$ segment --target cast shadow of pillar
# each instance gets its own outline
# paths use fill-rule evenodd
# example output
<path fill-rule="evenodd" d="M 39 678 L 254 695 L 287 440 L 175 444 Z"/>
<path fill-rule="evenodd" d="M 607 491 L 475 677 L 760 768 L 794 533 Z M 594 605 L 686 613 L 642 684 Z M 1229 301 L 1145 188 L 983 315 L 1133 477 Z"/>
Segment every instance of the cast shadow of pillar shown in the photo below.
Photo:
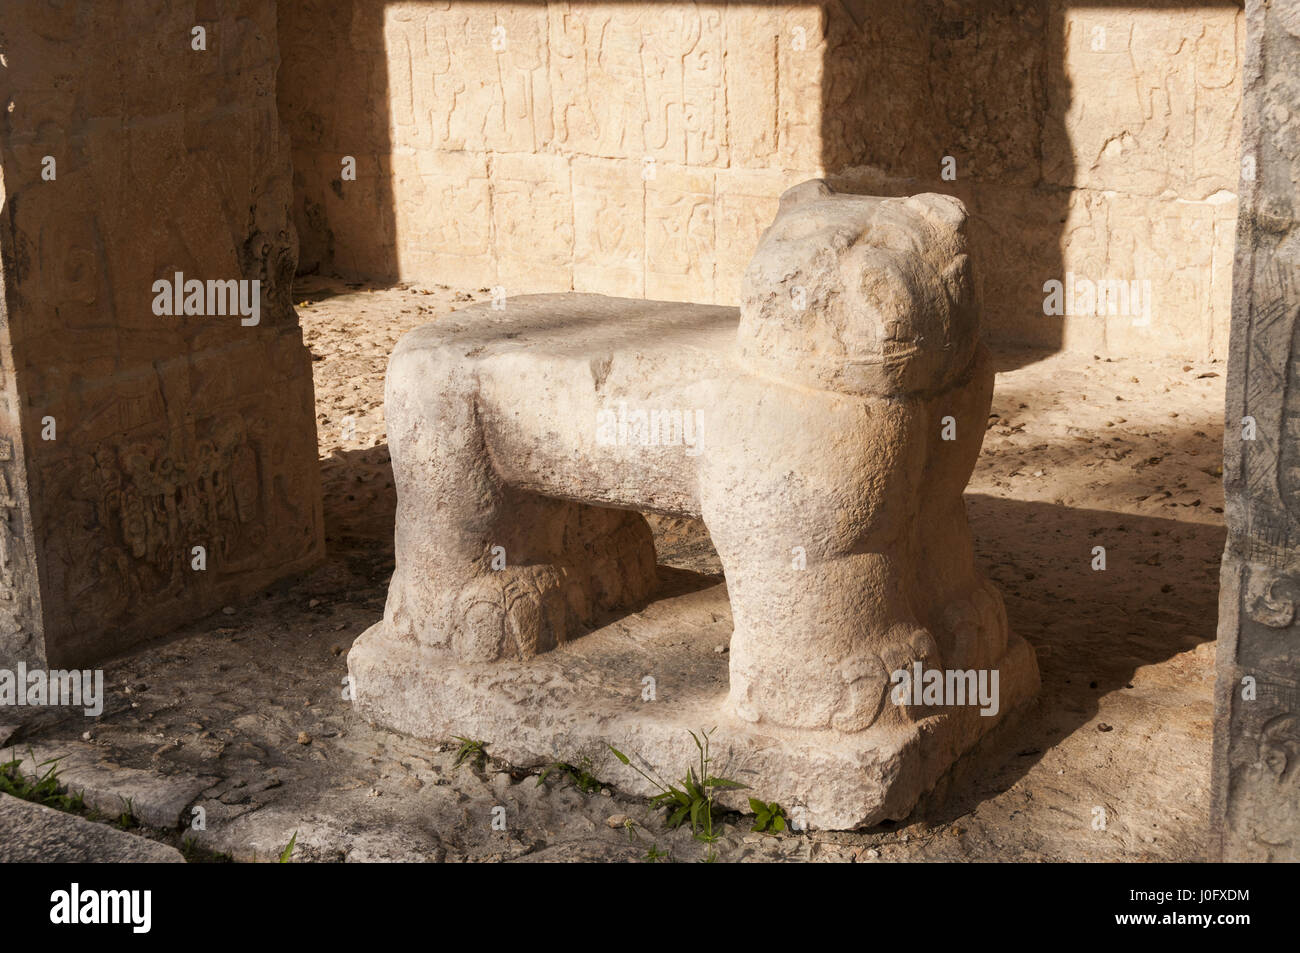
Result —
<path fill-rule="evenodd" d="M 830 0 L 824 5 L 827 38 L 822 89 L 822 163 L 833 183 L 844 190 L 897 196 L 933 190 L 962 198 L 970 214 L 969 235 L 982 300 L 985 334 L 993 342 L 1015 342 L 1054 352 L 1063 348 L 1062 318 L 1043 314 L 1043 282 L 1064 275 L 1062 246 L 1074 169 L 1065 120 L 1071 93 L 1063 65 L 1064 6 L 1044 0 L 987 0 L 978 4 L 951 4 L 935 0 L 901 3 L 890 0 Z"/>
<path fill-rule="evenodd" d="M 1194 195 L 1215 167 L 1197 163 L 1235 130 L 1213 127 L 1214 107 L 1198 100 L 1220 64 L 1186 54 L 1176 74 L 1162 74 L 1157 66 L 1196 34 L 1180 34 L 1198 13 L 1240 7 L 1236 0 L 986 0 L 977 4 L 928 0 L 907 4 L 887 0 L 825 0 L 827 41 L 822 111 L 824 167 L 841 188 L 883 195 L 935 190 L 962 197 L 971 213 L 970 236 L 977 280 L 981 285 L 986 333 L 992 342 L 1049 350 L 1096 350 L 1122 356 L 1126 339 L 1103 316 L 1079 315 L 1068 318 L 1045 314 L 1045 281 L 1066 281 L 1069 271 L 1088 279 L 1153 277 L 1169 292 L 1170 276 L 1132 274 L 1139 261 L 1170 261 L 1167 249 L 1149 247 L 1159 234 L 1195 246 L 1196 238 L 1169 226 L 1134 229 L 1134 219 L 1149 215 L 1161 200 L 1149 183 L 1165 178 L 1169 187 Z M 1203 30 L 1223 30 L 1223 17 L 1205 17 Z M 1178 115 L 1193 95 L 1196 118 Z M 1138 151 L 1111 147 L 1131 138 Z M 1031 362 L 1036 356 L 1025 352 L 1011 363 Z M 1171 101 L 1173 124 L 1165 128 Z"/>
<path fill-rule="evenodd" d="M 281 60 L 276 89 L 280 115 L 289 128 L 294 172 L 293 217 L 299 240 L 299 274 L 327 274 L 391 284 L 399 278 L 396 200 L 392 185 L 391 96 L 384 32 L 385 0 L 282 0 L 278 4 L 278 31 Z"/>

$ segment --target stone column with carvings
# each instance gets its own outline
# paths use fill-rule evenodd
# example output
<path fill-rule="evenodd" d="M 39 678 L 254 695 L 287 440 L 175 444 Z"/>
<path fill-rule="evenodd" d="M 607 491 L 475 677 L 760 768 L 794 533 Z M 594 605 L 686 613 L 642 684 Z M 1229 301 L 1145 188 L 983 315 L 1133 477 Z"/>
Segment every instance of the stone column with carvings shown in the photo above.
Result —
<path fill-rule="evenodd" d="M 1291 0 L 1248 0 L 1241 195 L 1234 274 L 1232 327 L 1227 395 L 1224 472 L 1229 534 L 1222 569 L 1213 768 L 1211 854 L 1213 859 L 1300 861 L 1300 535 L 1300 5 Z"/>
<path fill-rule="evenodd" d="M 288 144 L 276 110 L 277 45 L 275 4 L 55 4 L 9 0 L 0 32 L 0 665 L 80 666 L 165 632 L 321 559 L 323 534 L 311 366 L 291 299 L 296 256 Z"/>

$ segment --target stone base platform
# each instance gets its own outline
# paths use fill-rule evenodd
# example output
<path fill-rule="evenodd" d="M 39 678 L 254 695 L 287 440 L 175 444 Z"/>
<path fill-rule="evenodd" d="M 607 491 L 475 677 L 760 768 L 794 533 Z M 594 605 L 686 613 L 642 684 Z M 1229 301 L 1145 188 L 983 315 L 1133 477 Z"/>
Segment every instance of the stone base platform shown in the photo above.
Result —
<path fill-rule="evenodd" d="M 682 577 L 675 579 L 677 592 L 547 653 L 527 660 L 469 664 L 384 639 L 382 622 L 361 634 L 347 658 L 358 710 L 370 721 L 419 738 L 443 740 L 458 736 L 485 741 L 491 754 L 523 768 L 591 758 L 600 779 L 642 796 L 658 793 L 638 774 L 610 757 L 606 745 L 612 745 L 673 783 L 699 758 L 689 732 L 713 729 L 711 773 L 750 785 L 721 799 L 726 806 L 746 810 L 748 795 L 780 803 L 788 813 L 800 806 L 810 829 L 852 829 L 905 817 L 955 760 L 1038 691 L 1038 671 L 1031 646 L 1013 634 L 1000 665 L 1000 707 L 996 716 L 981 716 L 975 707 L 955 708 L 915 723 L 910 729 L 870 729 L 856 734 L 771 728 L 743 721 L 725 712 L 729 656 L 718 648 L 727 645 L 732 626 L 725 584 L 683 593 Z"/>

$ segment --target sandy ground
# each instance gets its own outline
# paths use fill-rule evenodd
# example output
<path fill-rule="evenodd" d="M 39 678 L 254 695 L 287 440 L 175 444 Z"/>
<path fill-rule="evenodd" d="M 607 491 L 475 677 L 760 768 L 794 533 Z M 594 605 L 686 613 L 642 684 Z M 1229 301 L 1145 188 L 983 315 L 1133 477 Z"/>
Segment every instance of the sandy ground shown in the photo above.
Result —
<path fill-rule="evenodd" d="M 722 860 L 1197 860 L 1206 850 L 1218 564 L 1224 540 L 1220 476 L 1224 365 L 1174 360 L 1100 360 L 1088 356 L 1001 350 L 993 411 L 968 501 L 979 561 L 1004 592 L 1011 625 L 1036 648 L 1044 682 L 1041 696 L 1019 720 L 965 760 L 913 819 L 864 832 L 774 836 L 749 833 L 747 820 L 733 817 L 718 848 Z M 382 413 L 386 358 L 401 333 L 488 294 L 484 291 L 373 289 L 307 278 L 295 289 L 306 342 L 313 353 L 329 556 L 321 570 L 188 627 L 169 639 L 106 666 L 110 705 L 96 721 L 49 712 L 21 726 L 10 744 L 62 748 L 161 775 L 206 775 L 218 780 L 195 802 L 206 809 L 205 831 L 145 831 L 176 842 L 184 835 L 240 859 L 272 857 L 297 831 L 297 860 L 423 859 L 456 860 L 642 859 L 651 844 L 678 860 L 695 860 L 704 852 L 685 832 L 668 833 L 645 802 L 619 794 L 617 763 L 592 765 L 605 790 L 585 795 L 560 774 L 544 781 L 494 762 L 455 768 L 454 743 L 434 748 L 366 725 L 340 696 L 351 641 L 380 617 L 392 559 L 393 488 Z M 656 522 L 662 563 L 708 573 L 719 571 L 706 532 L 691 521 Z M 494 806 L 506 807 L 507 830 L 490 827 Z M 1105 547 L 1106 570 L 1092 569 L 1096 546 Z"/>

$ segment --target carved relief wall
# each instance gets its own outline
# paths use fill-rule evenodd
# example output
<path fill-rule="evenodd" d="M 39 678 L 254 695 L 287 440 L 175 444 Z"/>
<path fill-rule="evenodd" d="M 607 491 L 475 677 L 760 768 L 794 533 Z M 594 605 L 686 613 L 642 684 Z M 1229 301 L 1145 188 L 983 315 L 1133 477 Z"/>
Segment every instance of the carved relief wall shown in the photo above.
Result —
<path fill-rule="evenodd" d="M 310 363 L 291 302 L 297 242 L 290 219 L 290 157 L 274 104 L 277 62 L 274 9 L 258 3 L 162 5 L 134 0 L 114 5 L 13 4 L 0 25 L 0 102 L 13 104 L 0 125 L 0 170 L 3 174 L 0 250 L 3 254 L 4 382 L 8 413 L 0 413 L 0 489 L 8 506 L 0 546 L 0 660 L 43 659 L 52 664 L 85 662 L 166 630 L 318 560 L 324 550 Z M 156 314 L 154 282 L 179 274 L 188 279 L 257 282 L 258 322 L 239 314 Z M 193 45 L 196 25 L 205 31 L 202 50 Z"/>
<path fill-rule="evenodd" d="M 1238 166 L 1242 10 L 1234 3 L 1086 7 L 1053 0 L 991 0 L 978 4 L 860 0 L 688 3 L 286 0 L 280 4 L 280 107 L 294 142 L 294 214 L 302 239 L 302 268 L 369 278 L 505 289 L 506 293 L 567 290 L 735 304 L 741 273 L 785 186 L 826 173 L 840 186 L 889 195 L 929 190 L 959 194 L 973 212 L 972 238 L 991 334 L 1001 340 L 1093 352 L 1225 355 Z M 1069 273 L 1091 280 L 1150 281 L 1150 313 L 1044 315 L 1044 283 Z M 344 156 L 356 159 L 355 180 L 342 173 Z M 946 155 L 955 161 L 954 178 L 943 177 Z"/>
<path fill-rule="evenodd" d="M 1243 154 L 1254 174 L 1242 182 L 1242 213 L 1238 229 L 1225 436 L 1224 481 L 1229 536 L 1222 567 L 1217 659 L 1215 736 L 1212 784 L 1212 853 L 1225 861 L 1300 861 L 1300 618 L 1296 618 L 1300 589 L 1300 213 L 1300 119 L 1292 109 L 1300 97 L 1300 14 L 1293 5 L 1249 3 L 1249 42 L 1245 73 Z"/>

